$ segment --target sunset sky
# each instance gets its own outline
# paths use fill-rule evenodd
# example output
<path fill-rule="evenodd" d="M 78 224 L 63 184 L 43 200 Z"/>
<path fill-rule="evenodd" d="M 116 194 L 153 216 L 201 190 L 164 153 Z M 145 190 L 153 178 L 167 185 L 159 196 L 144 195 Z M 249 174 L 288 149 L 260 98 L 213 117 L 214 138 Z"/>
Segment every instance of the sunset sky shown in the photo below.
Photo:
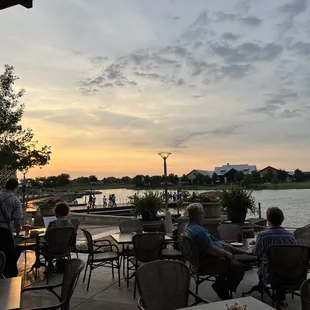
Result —
<path fill-rule="evenodd" d="M 288 170 L 300 169 L 309 171 L 310 139 L 310 42 L 309 0 L 216 1 L 196 0 L 34 0 L 34 6 L 30 11 L 18 5 L 0 12 L 0 63 L 14 65 L 16 74 L 20 77 L 16 87 L 26 89 L 23 125 L 32 127 L 40 143 L 51 145 L 53 154 L 50 164 L 42 169 L 30 170 L 28 176 L 68 173 L 73 177 L 94 174 L 100 177 L 146 174 L 162 174 L 164 161 L 156 154 L 161 151 L 173 152 L 168 161 L 168 172 L 183 174 L 195 169 L 211 170 L 222 164 L 255 164 L 259 169 L 269 165 Z"/>

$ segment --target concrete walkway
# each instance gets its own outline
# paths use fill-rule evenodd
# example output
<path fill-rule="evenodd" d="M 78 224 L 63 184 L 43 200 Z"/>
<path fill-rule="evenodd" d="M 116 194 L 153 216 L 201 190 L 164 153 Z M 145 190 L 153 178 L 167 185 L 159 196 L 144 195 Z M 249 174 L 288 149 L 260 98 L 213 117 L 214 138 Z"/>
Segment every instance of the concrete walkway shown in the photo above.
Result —
<path fill-rule="evenodd" d="M 110 268 L 106 268 L 102 267 L 97 269 L 92 275 L 89 292 L 86 291 L 86 283 L 82 282 L 84 271 L 82 273 L 77 286 L 71 300 L 71 309 L 86 310 L 92 309 L 125 310 L 137 309 L 137 298 L 133 300 L 133 288 L 134 280 L 131 278 L 129 289 L 127 289 L 126 283 L 123 278 L 119 289 L 117 282 L 117 276 L 113 280 Z M 34 272 L 27 275 L 24 271 L 30 269 L 35 257 L 33 251 L 27 251 L 27 266 L 25 266 L 24 259 L 24 254 L 22 254 L 19 263 L 19 273 L 23 278 L 23 286 L 38 285 L 46 285 L 43 274 L 44 268 L 40 269 L 37 279 Z M 22 298 L 23 302 L 23 308 L 45 306 L 57 302 L 57 298 L 45 291 L 42 292 L 28 293 L 23 294 Z M 242 297 L 242 292 L 247 291 L 257 282 L 256 270 L 254 269 L 247 272 L 236 293 L 233 298 Z M 219 299 L 211 287 L 211 283 L 207 281 L 200 285 L 198 295 L 210 301 L 219 301 Z M 104 237 L 118 230 L 116 227 L 93 227 L 89 226 L 85 228 L 92 232 L 96 239 Z M 288 293 L 287 298 L 289 305 L 289 309 L 300 309 L 300 299 L 296 296 L 293 301 Z M 61 282 L 61 275 L 55 275 L 50 279 L 50 284 Z M 86 261 L 87 254 L 79 254 L 80 258 Z M 270 299 L 265 295 L 265 302 L 271 305 Z M 78 238 L 80 242 L 84 242 L 82 236 L 79 232 Z M 253 297 L 260 299 L 258 292 L 252 294 Z M 193 280 L 191 286 L 194 287 Z M 71 257 L 75 257 L 74 253 Z"/>

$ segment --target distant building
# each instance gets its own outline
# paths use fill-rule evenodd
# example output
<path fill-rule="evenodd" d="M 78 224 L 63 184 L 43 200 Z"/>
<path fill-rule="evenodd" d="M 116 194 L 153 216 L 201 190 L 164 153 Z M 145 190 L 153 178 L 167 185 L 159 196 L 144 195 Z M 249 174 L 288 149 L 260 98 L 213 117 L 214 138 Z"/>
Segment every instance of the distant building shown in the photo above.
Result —
<path fill-rule="evenodd" d="M 267 176 L 268 174 L 272 174 L 274 178 L 277 178 L 278 174 L 280 170 L 280 169 L 275 168 L 271 166 L 268 166 L 260 170 L 259 171 L 260 177 L 263 178 Z M 285 171 L 287 175 L 286 180 L 286 182 L 292 182 L 292 179 L 294 174 L 293 172 L 289 172 Z"/>
<path fill-rule="evenodd" d="M 188 179 L 189 184 L 195 184 L 197 176 L 201 175 L 202 176 L 209 176 L 211 179 L 213 175 L 213 171 L 199 170 L 195 169 L 186 175 L 187 180 Z"/>
<path fill-rule="evenodd" d="M 0 10 L 9 8 L 10 7 L 17 5 L 21 5 L 25 7 L 26 8 L 32 8 L 33 4 L 33 0 L 2 0 L 0 4 Z"/>
<path fill-rule="evenodd" d="M 226 165 L 224 165 L 220 167 L 216 167 L 214 171 L 214 173 L 218 176 L 220 183 L 228 183 L 235 182 L 236 180 L 236 175 L 238 172 L 242 172 L 244 174 L 250 174 L 255 171 L 257 171 L 257 169 L 255 165 L 242 164 L 234 165 L 230 165 L 229 163 Z"/>

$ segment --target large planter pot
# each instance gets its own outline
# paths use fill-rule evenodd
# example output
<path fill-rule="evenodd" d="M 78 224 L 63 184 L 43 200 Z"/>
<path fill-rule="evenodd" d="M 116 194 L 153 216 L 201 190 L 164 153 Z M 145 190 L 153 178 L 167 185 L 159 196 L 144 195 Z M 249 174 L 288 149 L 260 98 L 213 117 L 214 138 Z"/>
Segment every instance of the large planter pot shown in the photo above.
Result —
<path fill-rule="evenodd" d="M 157 216 L 156 212 L 152 211 L 145 211 L 147 212 L 143 212 L 141 215 L 142 217 L 142 221 L 152 221 L 156 220 L 156 214 Z"/>
<path fill-rule="evenodd" d="M 44 207 L 40 207 L 38 208 L 39 212 L 38 210 L 40 216 L 44 217 L 49 216 L 53 216 L 55 215 L 53 209 L 54 208 Z"/>
<path fill-rule="evenodd" d="M 221 215 L 221 207 L 218 202 L 206 202 L 204 203 L 200 203 L 203 207 L 204 208 L 205 218 L 219 218 Z M 183 202 L 181 206 L 185 209 L 188 205 L 192 203 L 193 202 Z"/>
<path fill-rule="evenodd" d="M 247 210 L 246 209 L 244 210 L 240 209 L 242 210 L 235 210 L 232 212 L 228 211 L 227 214 L 227 219 L 231 221 L 233 223 L 243 224 L 245 220 L 247 214 Z"/>

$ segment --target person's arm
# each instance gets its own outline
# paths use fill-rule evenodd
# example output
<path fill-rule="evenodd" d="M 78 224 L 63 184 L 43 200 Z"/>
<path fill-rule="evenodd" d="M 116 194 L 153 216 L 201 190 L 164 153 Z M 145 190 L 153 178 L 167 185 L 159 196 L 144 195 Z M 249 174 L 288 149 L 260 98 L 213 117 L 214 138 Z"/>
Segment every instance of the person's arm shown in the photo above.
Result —
<path fill-rule="evenodd" d="M 17 199 L 16 200 L 14 204 L 14 210 L 12 216 L 12 218 L 14 223 L 14 227 L 16 232 L 16 236 L 20 236 L 19 235 L 21 228 L 22 209 L 22 207 L 21 202 Z"/>
<path fill-rule="evenodd" d="M 201 244 L 206 250 L 208 254 L 219 257 L 226 257 L 224 258 L 232 259 L 233 257 L 233 255 L 227 251 L 218 247 L 214 245 L 212 240 L 210 236 L 205 230 L 201 230 L 199 234 L 199 240 Z"/>
<path fill-rule="evenodd" d="M 233 259 L 233 255 L 229 252 L 225 250 L 215 246 L 210 246 L 212 247 L 207 248 L 207 252 L 212 255 L 215 256 L 220 257 L 224 257 L 229 259 Z"/>
<path fill-rule="evenodd" d="M 255 245 L 253 252 L 254 255 L 258 257 L 258 258 L 260 261 L 263 255 L 263 251 L 264 251 L 262 244 L 262 239 L 260 235 L 258 235 Z"/>

